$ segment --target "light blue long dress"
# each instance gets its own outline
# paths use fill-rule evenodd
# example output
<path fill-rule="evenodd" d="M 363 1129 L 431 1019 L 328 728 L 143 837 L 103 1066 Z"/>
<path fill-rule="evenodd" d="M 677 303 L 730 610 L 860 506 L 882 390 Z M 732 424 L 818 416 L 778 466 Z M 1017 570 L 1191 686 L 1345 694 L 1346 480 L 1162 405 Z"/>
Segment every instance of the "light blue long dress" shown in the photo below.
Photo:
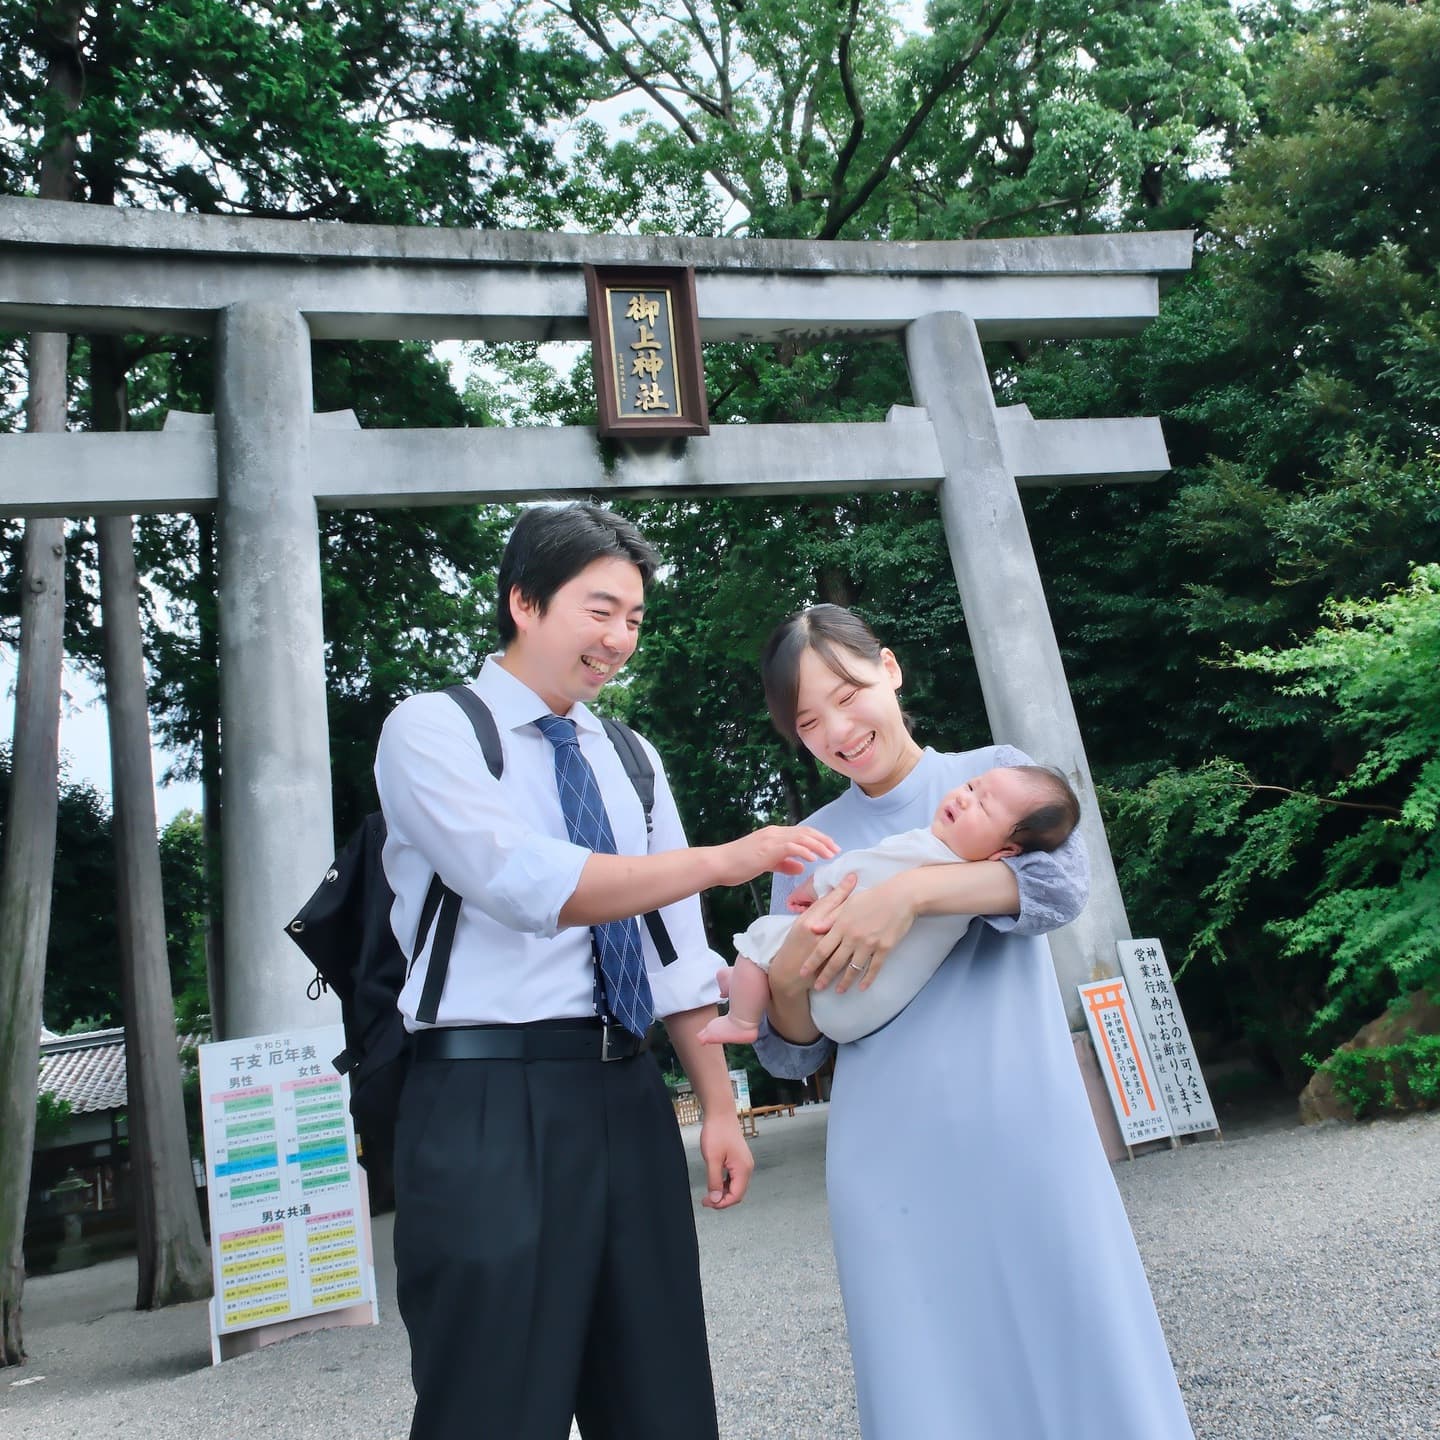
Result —
<path fill-rule="evenodd" d="M 880 1031 L 839 1047 L 828 1125 L 827 1188 L 831 1226 L 853 1357 L 861 1428 L 865 1440 L 1194 1440 L 1142 1265 L 1092 1118 L 1043 933 L 1074 917 L 1086 896 L 1086 864 L 1078 836 L 1057 852 L 1015 857 L 1022 909 L 1018 920 L 976 921 L 910 1006 Z M 926 824 L 947 790 L 995 765 L 1027 763 L 1019 750 L 997 747 L 950 756 L 928 750 L 900 787 L 876 799 L 853 787 L 808 820 L 847 849 L 871 845 L 886 835 Z M 763 1028 L 756 1050 L 771 1073 L 793 1079 L 813 1073 L 833 1042 L 796 1047 Z M 780 908 L 795 881 L 777 877 L 771 910 Z"/>

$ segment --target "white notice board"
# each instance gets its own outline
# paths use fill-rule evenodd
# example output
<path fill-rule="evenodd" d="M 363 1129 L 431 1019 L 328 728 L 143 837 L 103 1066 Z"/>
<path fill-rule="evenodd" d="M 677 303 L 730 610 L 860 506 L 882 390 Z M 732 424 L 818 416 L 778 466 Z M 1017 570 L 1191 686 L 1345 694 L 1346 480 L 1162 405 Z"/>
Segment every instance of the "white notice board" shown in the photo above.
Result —
<path fill-rule="evenodd" d="M 1220 1129 L 1159 940 L 1117 941 L 1119 961 L 1135 1003 L 1138 1023 L 1145 1037 L 1164 1102 L 1176 1136 Z"/>
<path fill-rule="evenodd" d="M 1173 1136 L 1171 1124 L 1150 1065 L 1143 1038 L 1138 1031 L 1124 978 L 1116 977 L 1078 985 L 1100 1066 L 1126 1146 Z"/>
<path fill-rule="evenodd" d="M 343 1029 L 338 1025 L 200 1045 L 198 1049 L 213 1264 L 212 1350 L 218 1363 L 220 1336 L 366 1304 L 378 1323 L 365 1179 L 357 1161 L 348 1085 L 328 1058 L 344 1049 Z"/>
<path fill-rule="evenodd" d="M 748 1110 L 751 1106 L 748 1072 L 744 1070 L 732 1070 L 728 1072 L 736 1105 L 737 1112 Z"/>

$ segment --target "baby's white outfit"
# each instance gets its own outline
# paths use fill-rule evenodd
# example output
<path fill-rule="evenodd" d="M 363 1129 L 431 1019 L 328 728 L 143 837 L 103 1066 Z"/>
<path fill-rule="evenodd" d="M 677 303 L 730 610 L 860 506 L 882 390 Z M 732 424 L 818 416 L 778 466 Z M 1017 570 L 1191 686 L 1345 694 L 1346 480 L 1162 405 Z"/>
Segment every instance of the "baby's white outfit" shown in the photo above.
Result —
<path fill-rule="evenodd" d="M 811 1014 L 820 1032 L 839 1042 L 852 1041 L 874 1032 L 904 1010 L 930 979 L 974 919 L 971 914 L 920 916 L 888 957 L 868 990 L 853 984 L 843 995 L 832 987 L 811 993 Z M 858 876 L 857 889 L 865 889 L 915 866 L 940 863 L 964 863 L 929 828 L 900 832 L 867 849 L 844 853 L 817 866 L 812 873 L 817 900 L 852 872 Z M 732 937 L 737 952 L 767 970 L 797 917 L 777 914 L 760 917 L 743 933 Z"/>

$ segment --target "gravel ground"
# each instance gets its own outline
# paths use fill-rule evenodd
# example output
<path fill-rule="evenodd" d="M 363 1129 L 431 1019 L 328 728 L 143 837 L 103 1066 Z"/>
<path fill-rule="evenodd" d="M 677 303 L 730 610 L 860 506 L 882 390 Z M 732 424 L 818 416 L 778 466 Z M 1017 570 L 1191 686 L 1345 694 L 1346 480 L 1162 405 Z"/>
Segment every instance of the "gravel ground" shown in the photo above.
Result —
<path fill-rule="evenodd" d="M 1226 1115 L 1226 1137 L 1153 1152 L 1115 1167 L 1200 1440 L 1410 1440 L 1440 1433 L 1440 1114 L 1352 1127 L 1299 1128 L 1290 1106 Z M 406 1341 L 395 1311 L 389 1216 L 374 1224 L 382 1324 L 304 1335 L 212 1369 L 204 1306 L 134 1313 L 135 1262 L 122 1260 L 27 1283 L 23 1305 L 29 1364 L 0 1374 L 0 1437 L 51 1440 L 125 1430 L 151 1440 L 370 1440 L 407 1434 L 409 1406 Z M 762 1121 L 752 1199 L 731 1214 L 697 1211 L 723 1435 L 729 1440 L 859 1440 L 843 1318 L 824 1222 L 823 1165 L 824 1106 Z M 694 1181 L 697 1131 L 686 1131 Z"/>

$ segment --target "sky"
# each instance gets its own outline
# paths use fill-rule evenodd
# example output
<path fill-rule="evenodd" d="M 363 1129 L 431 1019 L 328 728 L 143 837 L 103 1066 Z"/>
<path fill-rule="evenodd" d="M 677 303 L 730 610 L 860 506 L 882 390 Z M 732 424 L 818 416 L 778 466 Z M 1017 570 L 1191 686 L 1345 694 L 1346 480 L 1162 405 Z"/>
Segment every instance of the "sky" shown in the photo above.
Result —
<path fill-rule="evenodd" d="M 87 783 L 109 800 L 111 795 L 110 756 L 106 711 L 97 687 L 86 677 L 67 664 L 62 682 L 67 698 L 62 707 L 60 738 L 64 776 L 69 783 Z M 201 788 L 198 782 L 184 782 L 156 788 L 157 824 L 162 828 L 184 809 L 201 809 Z M 13 649 L 0 654 L 0 742 L 8 744 L 13 734 L 16 658 Z M 172 763 L 173 756 L 157 747 L 153 755 L 154 771 L 158 779 Z"/>

